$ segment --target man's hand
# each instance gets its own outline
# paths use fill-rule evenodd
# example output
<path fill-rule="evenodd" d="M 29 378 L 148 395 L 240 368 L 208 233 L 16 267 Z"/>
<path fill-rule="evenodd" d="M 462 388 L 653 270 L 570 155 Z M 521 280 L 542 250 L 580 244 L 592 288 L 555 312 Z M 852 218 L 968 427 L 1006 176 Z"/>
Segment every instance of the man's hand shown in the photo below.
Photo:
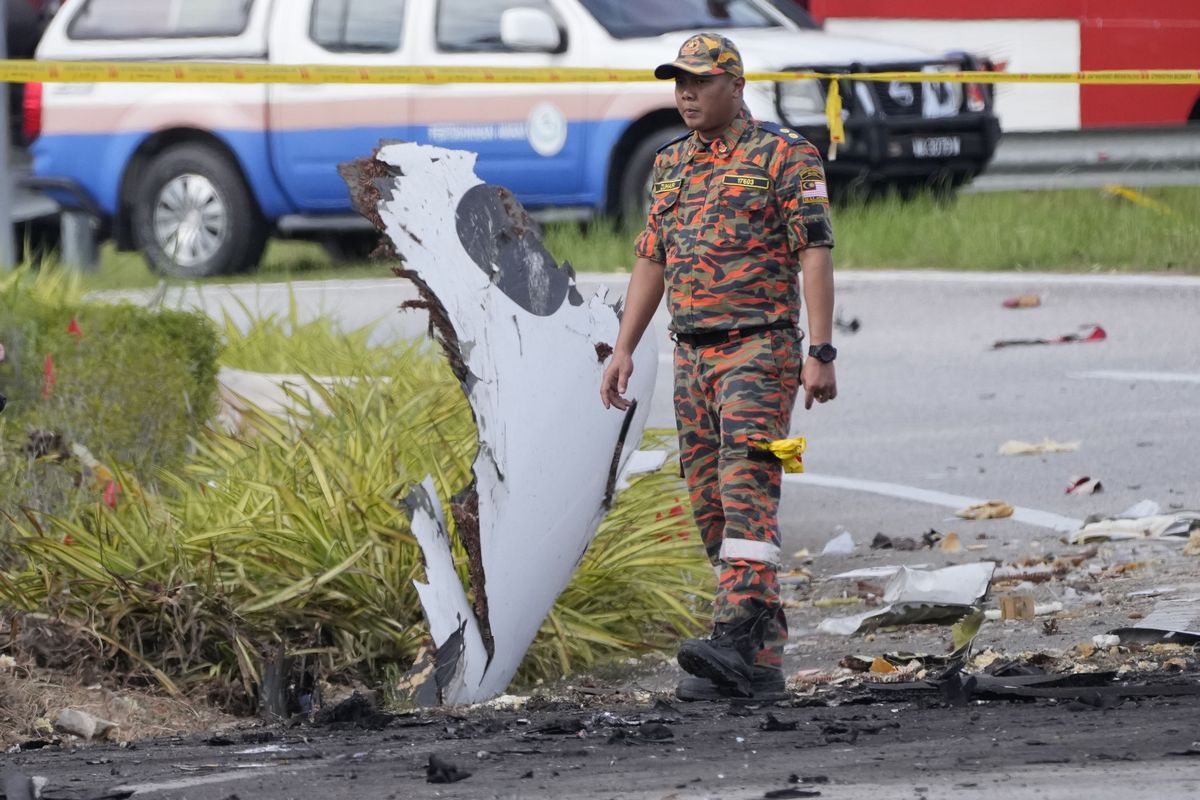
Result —
<path fill-rule="evenodd" d="M 633 368 L 632 356 L 628 353 L 614 352 L 611 360 L 603 374 L 600 389 L 600 397 L 605 408 L 615 407 L 624 411 L 630 407 L 630 401 L 624 397 Z"/>
<path fill-rule="evenodd" d="M 837 392 L 835 368 L 833 362 L 825 363 L 814 357 L 808 357 L 804 362 L 801 373 L 801 382 L 805 389 L 805 409 L 811 409 L 813 402 L 824 403 L 836 398 Z"/>

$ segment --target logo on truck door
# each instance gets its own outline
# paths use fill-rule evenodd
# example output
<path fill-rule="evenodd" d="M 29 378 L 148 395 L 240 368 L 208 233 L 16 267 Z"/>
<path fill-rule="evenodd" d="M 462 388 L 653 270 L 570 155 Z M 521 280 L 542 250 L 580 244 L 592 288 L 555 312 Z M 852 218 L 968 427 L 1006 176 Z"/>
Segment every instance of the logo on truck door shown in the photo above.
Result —
<path fill-rule="evenodd" d="M 565 115 L 553 103 L 543 102 L 534 107 L 528 118 L 527 140 L 536 152 L 543 157 L 552 157 L 561 152 L 566 143 L 568 134 L 568 125 Z"/>

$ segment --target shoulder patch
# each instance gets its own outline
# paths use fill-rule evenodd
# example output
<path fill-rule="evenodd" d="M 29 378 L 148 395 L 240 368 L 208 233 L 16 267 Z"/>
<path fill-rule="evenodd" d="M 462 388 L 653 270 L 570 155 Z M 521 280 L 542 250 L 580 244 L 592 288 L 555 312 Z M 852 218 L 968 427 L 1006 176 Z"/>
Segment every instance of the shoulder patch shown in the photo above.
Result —
<path fill-rule="evenodd" d="M 655 151 L 660 153 L 669 147 L 691 136 L 693 131 L 689 130 L 681 134 L 666 142 Z"/>
<path fill-rule="evenodd" d="M 758 121 L 758 125 L 759 129 L 766 131 L 782 138 L 790 144 L 796 144 L 807 143 L 806 138 L 800 133 L 791 128 L 770 122 Z"/>

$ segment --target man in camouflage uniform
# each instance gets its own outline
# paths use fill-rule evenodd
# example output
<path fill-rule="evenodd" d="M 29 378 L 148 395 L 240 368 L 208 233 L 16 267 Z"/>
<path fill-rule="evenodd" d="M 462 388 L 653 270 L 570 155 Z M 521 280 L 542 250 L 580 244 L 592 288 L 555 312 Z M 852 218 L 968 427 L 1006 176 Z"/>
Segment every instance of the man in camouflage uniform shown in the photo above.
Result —
<path fill-rule="evenodd" d="M 819 152 L 796 131 L 751 119 L 743 105 L 744 78 L 741 57 L 733 43 L 719 34 L 700 34 L 687 39 L 674 62 L 656 68 L 656 78 L 674 79 L 677 106 L 690 131 L 660 149 L 653 168 L 651 214 L 635 246 L 636 258 L 616 346 L 602 379 L 601 398 L 606 407 L 629 408 L 624 395 L 632 368 L 632 353 L 666 291 L 676 347 L 674 357 L 674 400 L 683 466 L 695 519 L 719 579 L 711 637 L 684 641 L 677 659 L 691 675 L 676 691 L 683 700 L 746 697 L 768 700 L 785 696 L 781 663 L 787 632 L 776 573 L 781 561 L 777 516 L 782 466 L 762 445 L 786 437 L 800 385 L 805 388 L 805 409 L 836 397 L 832 327 L 833 287 L 831 250 L 833 243 L 825 178 Z M 797 271 L 801 271 L 813 344 L 802 360 Z"/>

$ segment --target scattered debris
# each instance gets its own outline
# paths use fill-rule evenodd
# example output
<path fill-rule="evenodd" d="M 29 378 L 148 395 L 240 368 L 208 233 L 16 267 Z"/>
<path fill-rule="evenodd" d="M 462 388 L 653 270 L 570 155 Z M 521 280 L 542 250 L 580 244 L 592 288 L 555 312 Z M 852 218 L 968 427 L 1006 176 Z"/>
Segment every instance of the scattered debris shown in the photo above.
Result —
<path fill-rule="evenodd" d="M 853 553 L 855 547 L 855 543 L 851 534 L 847 531 L 843 531 L 827 542 L 822 551 L 821 556 L 836 555 L 847 555 Z"/>
<path fill-rule="evenodd" d="M 1102 187 L 1102 191 L 1109 196 L 1152 210 L 1162 215 L 1172 216 L 1175 212 L 1170 207 L 1138 191 L 1118 184 L 1107 184 Z"/>
<path fill-rule="evenodd" d="M 786 732 L 798 730 L 798 721 L 789 721 L 785 722 L 780 720 L 770 713 L 767 713 L 765 719 L 759 726 L 760 730 L 767 732 Z"/>
<path fill-rule="evenodd" d="M 858 605 L 862 600 L 857 597 L 828 597 L 818 599 L 813 601 L 813 606 L 817 608 L 827 608 L 845 605 Z"/>
<path fill-rule="evenodd" d="M 902 566 L 894 565 L 886 565 L 888 566 L 867 567 L 844 572 L 833 575 L 827 580 L 846 579 L 856 579 L 889 578 L 901 570 Z M 923 569 L 928 568 L 929 564 L 918 564 L 914 565 L 907 565 L 912 569 Z"/>
<path fill-rule="evenodd" d="M 957 553 L 961 552 L 963 548 L 959 538 L 956 533 L 950 532 L 942 539 L 938 546 L 941 551 L 947 553 Z"/>
<path fill-rule="evenodd" d="M 911 537 L 890 537 L 878 531 L 870 545 L 871 549 L 893 549 L 899 551 L 913 551 L 926 548 L 932 548 L 942 540 L 942 534 L 932 528 L 922 536 L 920 541 Z"/>
<path fill-rule="evenodd" d="M 1189 536 L 1188 542 L 1183 551 L 1185 555 L 1193 556 L 1200 555 L 1200 530 L 1193 530 Z"/>
<path fill-rule="evenodd" d="M 1077 451 L 1081 445 L 1081 441 L 1061 442 L 1045 438 L 1041 442 L 1033 443 L 1016 440 L 1007 441 L 999 447 L 998 454 L 1004 456 L 1047 454 L 1070 452 Z"/>
<path fill-rule="evenodd" d="M 1116 516 L 1122 518 L 1134 519 L 1138 518 L 1158 515 L 1162 511 L 1160 506 L 1156 501 L 1146 498 L 1132 505 Z"/>
<path fill-rule="evenodd" d="M 852 334 L 856 333 L 860 330 L 861 326 L 859 318 L 855 317 L 848 319 L 844 318 L 840 309 L 838 309 L 835 315 L 834 324 L 836 330 L 841 333 Z"/>
<path fill-rule="evenodd" d="M 117 733 L 119 727 L 116 723 L 98 718 L 80 710 L 68 708 L 61 710 L 54 722 L 54 728 L 59 731 L 85 740 L 102 739 L 109 739 Z"/>
<path fill-rule="evenodd" d="M 428 783 L 439 784 L 455 783 L 469 778 L 472 774 L 463 770 L 435 754 L 430 754 L 426 770 L 426 779 Z"/>
<path fill-rule="evenodd" d="M 967 615 L 987 593 L 995 564 L 991 562 L 980 562 L 927 571 L 901 567 L 889 581 L 885 589 L 883 599 L 885 606 L 856 616 L 824 619 L 817 629 L 826 633 L 848 636 L 861 631 L 891 625 L 925 623 L 934 624 L 946 624 L 954 622 Z"/>
<path fill-rule="evenodd" d="M 1038 616 L 1046 616 L 1064 611 L 1063 603 L 1056 601 L 1045 603 L 1034 603 L 1031 608 L 1031 615 L 1025 616 L 1029 612 L 1024 607 L 1011 609 L 1014 613 L 1008 616 L 1005 615 L 1005 609 L 1002 601 L 1001 609 L 989 609 L 983 613 L 988 621 L 995 621 L 1005 619 L 1032 619 Z M 1031 596 L 1026 595 L 1022 597 L 1031 598 Z"/>
<path fill-rule="evenodd" d="M 545 249 L 538 227 L 509 191 L 483 183 L 474 172 L 476 154 L 413 143 L 388 143 L 372 156 L 343 167 L 355 208 L 384 231 L 404 267 L 396 273 L 416 286 L 431 327 L 468 399 L 479 431 L 479 446 L 472 467 L 473 480 L 456 498 L 439 498 L 431 478 L 413 488 L 405 500 L 425 562 L 424 581 L 415 583 L 436 649 L 434 680 L 442 703 L 471 703 L 494 697 L 508 686 L 532 640 L 591 540 L 614 494 L 618 478 L 640 439 L 654 385 L 655 337 L 644 336 L 634 356 L 635 367 L 627 395 L 637 401 L 624 413 L 603 408 L 594 395 L 604 368 L 596 345 L 616 341 L 620 309 L 600 295 L 582 298 L 570 265 L 559 265 Z M 466 587 L 453 554 L 460 544 L 465 555 Z M 454 545 L 445 505 L 454 517 Z"/>
<path fill-rule="evenodd" d="M 1047 582 L 1055 578 L 1055 572 L 1050 564 L 1042 563 L 1029 566 L 1022 565 L 1018 566 L 1002 565 L 997 568 L 993 575 L 993 583 L 1010 582 L 1027 582 L 1038 583 Z"/>
<path fill-rule="evenodd" d="M 1000 619 L 1032 620 L 1035 615 L 1034 609 L 1035 605 L 1034 596 L 1027 594 L 1019 594 L 1002 597 L 1000 605 Z"/>
<path fill-rule="evenodd" d="M 996 500 L 990 500 L 967 507 L 956 512 L 957 517 L 966 519 L 981 520 L 1005 518 L 1011 517 L 1015 510 L 1013 506 L 1005 502 Z"/>
<path fill-rule="evenodd" d="M 1146 644 L 1150 643 L 1195 644 L 1200 643 L 1200 597 L 1161 600 L 1154 607 L 1150 614 L 1133 626 L 1115 629 L 1108 633 L 1118 636 L 1122 643 L 1133 643 Z"/>
<path fill-rule="evenodd" d="M 607 739 L 607 744 L 641 745 L 658 743 L 674 740 L 674 732 L 668 727 L 661 723 L 647 722 L 635 728 L 615 728 Z"/>
<path fill-rule="evenodd" d="M 1188 542 L 1192 532 L 1200 529 L 1200 512 L 1188 511 L 1182 511 L 1172 514 L 1148 516 L 1138 518 L 1110 517 L 1090 521 L 1079 530 L 1071 534 L 1070 543 L 1077 544 L 1124 540 L 1151 539 L 1174 540 L 1180 542 Z"/>
<path fill-rule="evenodd" d="M 1099 342 L 1107 338 L 1106 330 L 1099 325 L 1091 324 L 1081 326 L 1081 333 L 1068 334 L 1048 339 L 1020 339 L 998 340 L 993 344 L 993 349 L 1001 349 L 1006 347 L 1074 343 Z"/>
<path fill-rule="evenodd" d="M 1069 481 L 1065 493 L 1077 495 L 1091 495 L 1099 493 L 1103 491 L 1102 483 L 1098 479 L 1094 479 L 1089 476 L 1074 476 Z"/>
<path fill-rule="evenodd" d="M 1092 643 L 1096 648 L 1105 649 L 1121 645 L 1121 636 L 1110 634 L 1099 634 L 1092 637 Z"/>
<path fill-rule="evenodd" d="M 1002 304 L 1004 308 L 1014 309 L 1033 308 L 1041 306 L 1041 299 L 1039 295 L 1034 293 L 1028 293 L 1005 299 Z"/>

